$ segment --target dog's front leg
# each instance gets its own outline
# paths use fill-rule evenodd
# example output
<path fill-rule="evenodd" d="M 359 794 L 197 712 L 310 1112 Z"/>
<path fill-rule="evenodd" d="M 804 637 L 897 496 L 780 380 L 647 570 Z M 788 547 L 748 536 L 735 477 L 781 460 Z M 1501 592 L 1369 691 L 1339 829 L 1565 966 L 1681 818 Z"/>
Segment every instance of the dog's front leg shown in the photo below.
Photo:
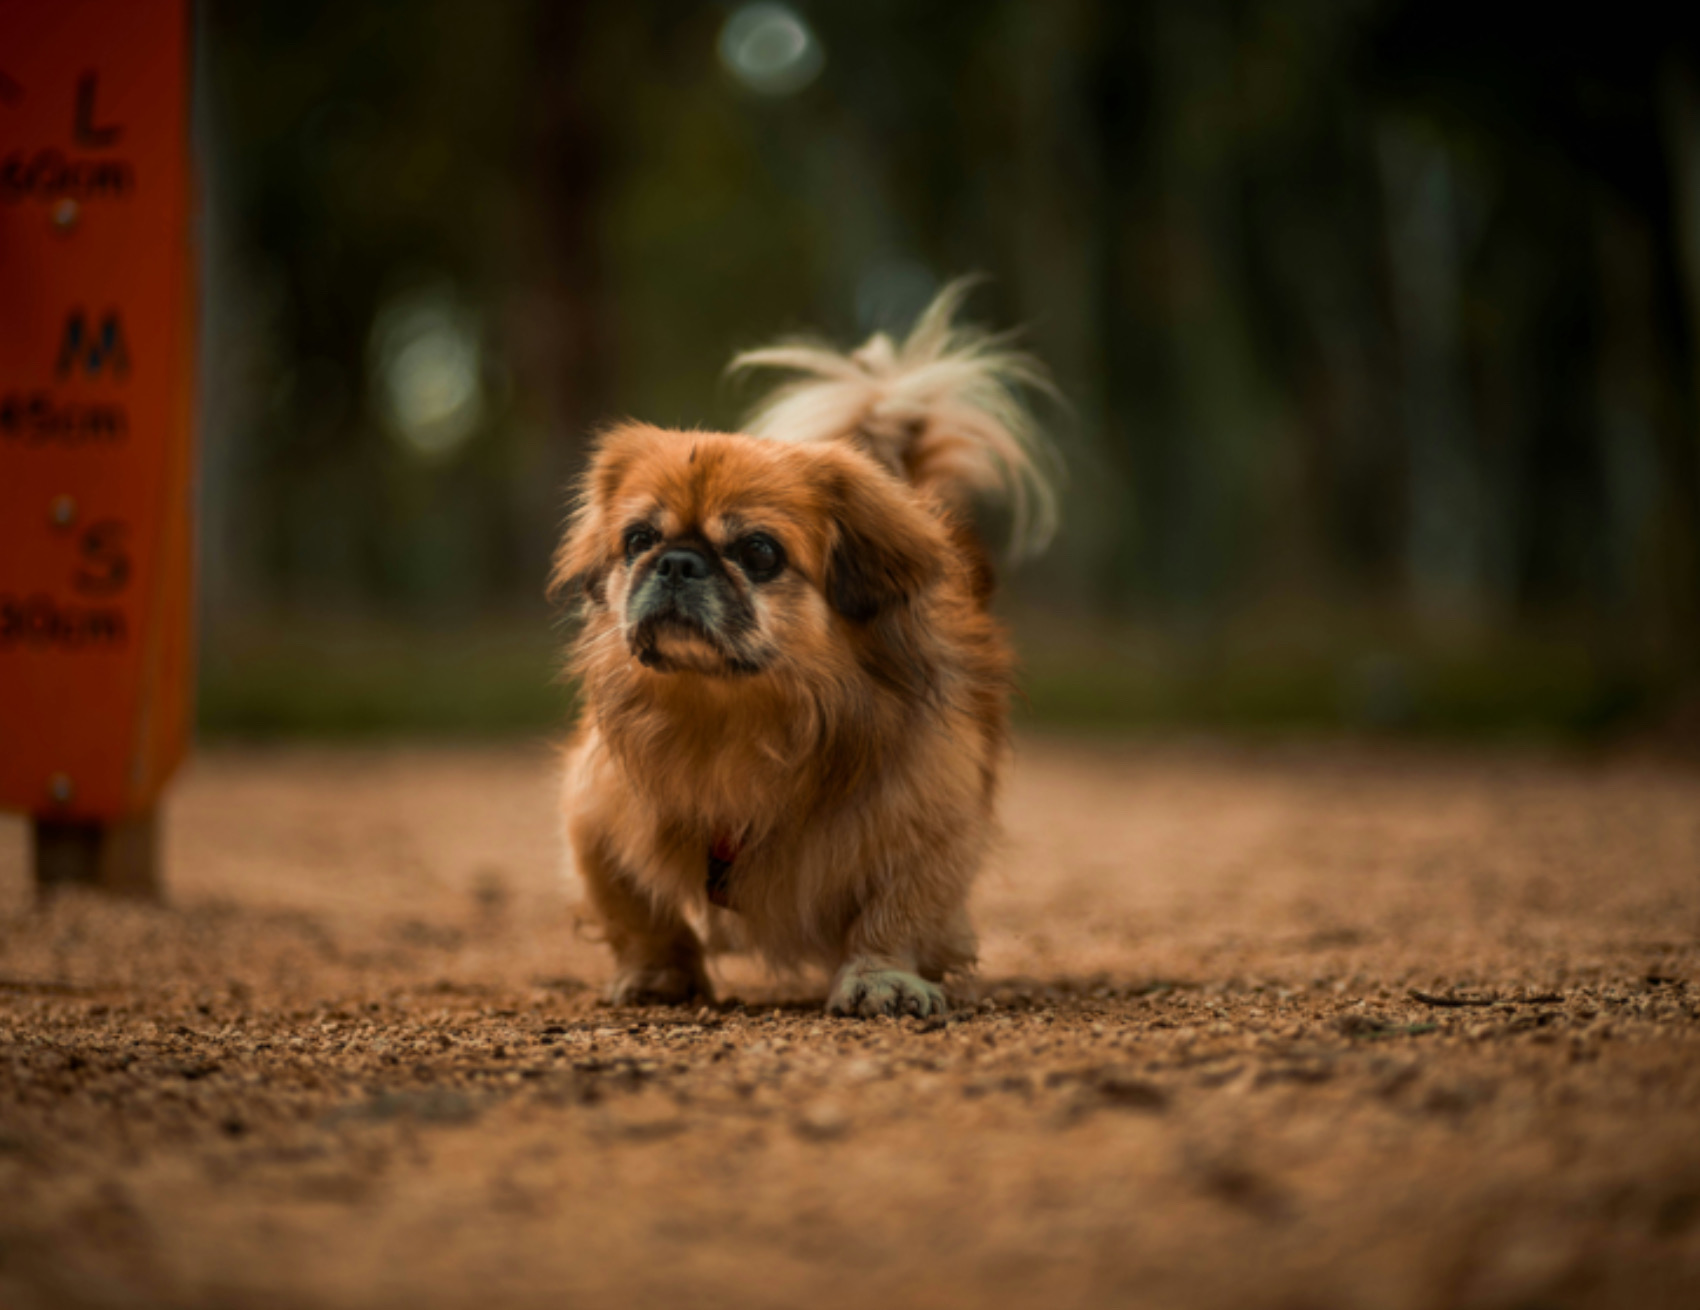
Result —
<path fill-rule="evenodd" d="M 698 999 L 712 1000 L 712 988 L 704 967 L 702 946 L 692 928 L 675 912 L 645 896 L 597 841 L 575 842 L 577 864 L 616 958 L 617 972 L 607 995 L 613 1004 L 682 1004 Z"/>
<path fill-rule="evenodd" d="M 846 961 L 836 973 L 828 1002 L 828 1012 L 837 1015 L 869 1018 L 885 1015 L 897 1016 L 907 1014 L 924 1017 L 948 1012 L 949 1003 L 941 987 L 917 974 L 913 956 L 857 955 Z"/>
<path fill-rule="evenodd" d="M 848 933 L 846 958 L 834 977 L 827 1008 L 831 1014 L 866 1017 L 912 1015 L 923 1017 L 945 1013 L 950 1009 L 947 997 L 935 980 L 940 974 L 934 951 L 921 951 L 914 943 L 915 936 L 940 936 L 951 943 L 956 958 L 965 963 L 972 960 L 972 935 L 961 909 L 946 917 L 950 927 L 944 934 L 917 934 L 913 908 L 889 905 L 883 900 L 865 909 Z"/>

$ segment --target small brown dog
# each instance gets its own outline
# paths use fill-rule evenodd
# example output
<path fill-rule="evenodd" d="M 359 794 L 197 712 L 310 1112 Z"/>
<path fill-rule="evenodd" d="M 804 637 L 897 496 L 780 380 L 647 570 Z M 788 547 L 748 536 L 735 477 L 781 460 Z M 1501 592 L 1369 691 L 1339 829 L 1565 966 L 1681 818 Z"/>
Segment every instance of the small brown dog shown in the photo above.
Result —
<path fill-rule="evenodd" d="M 966 900 L 994 828 L 994 801 L 1006 744 L 1013 658 L 988 608 L 992 570 L 966 512 L 971 492 L 1001 493 L 1014 510 L 1018 546 L 1043 542 L 1054 521 L 1054 497 L 1038 466 L 1039 440 L 1016 388 L 1044 384 L 1033 363 L 985 334 L 952 324 L 964 287 L 957 283 L 936 300 L 901 346 L 878 334 L 852 355 L 796 344 L 742 354 L 733 368 L 778 368 L 800 375 L 757 411 L 744 434 L 669 431 L 629 422 L 604 434 L 587 472 L 554 571 L 554 585 L 580 591 L 587 614 L 573 654 L 586 709 L 566 755 L 564 804 L 570 850 L 616 958 L 615 1003 L 682 1002 L 710 994 L 704 949 L 753 949 L 781 968 L 822 965 L 834 971 L 828 1008 L 836 1014 L 934 1014 L 948 1007 L 939 983 L 976 959 Z"/>

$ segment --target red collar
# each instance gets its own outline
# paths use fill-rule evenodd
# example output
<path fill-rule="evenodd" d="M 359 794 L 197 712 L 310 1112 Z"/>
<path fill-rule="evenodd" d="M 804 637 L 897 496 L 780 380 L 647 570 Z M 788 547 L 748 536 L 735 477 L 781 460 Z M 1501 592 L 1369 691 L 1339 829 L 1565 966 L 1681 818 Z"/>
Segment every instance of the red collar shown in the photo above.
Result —
<path fill-rule="evenodd" d="M 726 833 L 715 837 L 708 850 L 706 889 L 710 903 L 720 908 L 731 909 L 729 885 L 732 865 L 741 850 L 741 844 L 737 838 Z"/>

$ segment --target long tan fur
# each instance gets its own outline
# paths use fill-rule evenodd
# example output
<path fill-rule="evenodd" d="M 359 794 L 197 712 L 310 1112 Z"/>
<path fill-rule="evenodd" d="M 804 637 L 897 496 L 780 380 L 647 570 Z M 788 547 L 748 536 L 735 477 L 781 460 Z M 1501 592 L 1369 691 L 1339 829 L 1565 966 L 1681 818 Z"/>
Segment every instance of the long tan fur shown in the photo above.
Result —
<path fill-rule="evenodd" d="M 1051 474 L 1056 459 L 1023 400 L 1022 389 L 1052 393 L 1048 374 L 1032 356 L 1009 348 L 1007 337 L 954 321 L 975 279 L 962 277 L 944 288 L 900 343 L 879 332 L 850 354 L 807 341 L 788 341 L 738 354 L 729 368 L 734 372 L 777 371 L 798 375 L 776 389 L 744 418 L 746 433 L 791 442 L 849 441 L 858 444 L 917 487 L 934 490 L 953 501 L 973 492 L 1008 502 L 1013 516 L 1011 551 L 1017 557 L 1044 549 L 1056 528 L 1057 498 Z"/>
<path fill-rule="evenodd" d="M 556 563 L 555 582 L 582 590 L 586 617 L 573 654 L 587 707 L 566 758 L 564 803 L 571 851 L 616 958 L 615 1001 L 682 1001 L 708 992 L 704 942 L 737 941 L 782 967 L 820 966 L 834 973 L 828 1007 L 843 1014 L 931 1013 L 947 1005 L 939 981 L 972 966 L 975 946 L 965 902 L 993 830 L 997 782 L 1006 750 L 1011 653 L 986 607 L 986 562 L 960 507 L 978 490 L 1007 495 L 1029 544 L 1053 524 L 1056 501 L 1036 462 L 1041 446 L 1017 394 L 1034 367 L 984 335 L 951 325 L 961 288 L 947 289 L 900 347 L 879 336 L 852 355 L 790 345 L 740 356 L 740 366 L 783 367 L 804 375 L 773 396 L 744 434 L 674 432 L 628 423 L 605 435 L 592 462 Z"/>

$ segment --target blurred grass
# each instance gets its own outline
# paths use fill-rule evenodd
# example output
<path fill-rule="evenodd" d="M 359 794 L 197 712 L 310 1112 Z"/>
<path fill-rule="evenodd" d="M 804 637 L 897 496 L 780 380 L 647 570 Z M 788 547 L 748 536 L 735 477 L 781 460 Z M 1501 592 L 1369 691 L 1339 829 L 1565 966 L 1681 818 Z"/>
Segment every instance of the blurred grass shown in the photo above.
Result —
<path fill-rule="evenodd" d="M 1078 729 L 1200 730 L 1255 734 L 1336 734 L 1589 743 L 1664 731 L 1693 685 L 1646 650 L 1630 650 L 1587 622 L 1559 617 L 1527 623 L 1512 637 L 1504 626 L 1436 616 L 1420 626 L 1394 609 L 1292 602 L 1245 607 L 1230 623 L 1087 629 L 1019 614 L 1026 721 Z"/>
<path fill-rule="evenodd" d="M 1365 733 L 1439 737 L 1596 740 L 1630 728 L 1656 713 L 1665 695 L 1662 688 L 1600 670 L 1588 658 L 1543 651 L 1529 661 L 1504 651 L 1437 654 L 1377 652 L 1320 660 L 1298 657 L 1271 663 L 1219 658 L 1191 664 L 1183 659 L 1108 659 L 1061 664 L 1049 659 L 1030 663 L 1024 683 L 1028 701 L 1021 717 L 1035 723 L 1090 729 L 1139 728 L 1264 733 Z"/>
<path fill-rule="evenodd" d="M 1439 644 L 1316 633 L 1287 638 L 1269 629 L 1187 642 L 1170 633 L 1112 632 L 1084 640 L 1030 619 L 1017 625 L 1024 666 L 1017 720 L 1024 725 L 1101 732 L 1198 730 L 1231 734 L 1335 734 L 1596 741 L 1660 724 L 1676 703 L 1678 682 L 1629 674 L 1581 642 L 1565 640 Z M 469 737 L 559 733 L 570 720 L 575 697 L 558 673 L 566 633 L 546 617 L 528 615 L 442 629 L 293 618 L 219 626 L 204 642 L 199 694 L 200 731 L 210 737 Z"/>
<path fill-rule="evenodd" d="M 574 696 L 559 676 L 564 640 L 547 621 L 504 620 L 438 629 L 357 622 L 271 619 L 218 627 L 204 639 L 198 689 L 198 721 L 203 736 L 244 738 L 404 736 L 477 737 L 560 732 L 570 717 Z"/>

